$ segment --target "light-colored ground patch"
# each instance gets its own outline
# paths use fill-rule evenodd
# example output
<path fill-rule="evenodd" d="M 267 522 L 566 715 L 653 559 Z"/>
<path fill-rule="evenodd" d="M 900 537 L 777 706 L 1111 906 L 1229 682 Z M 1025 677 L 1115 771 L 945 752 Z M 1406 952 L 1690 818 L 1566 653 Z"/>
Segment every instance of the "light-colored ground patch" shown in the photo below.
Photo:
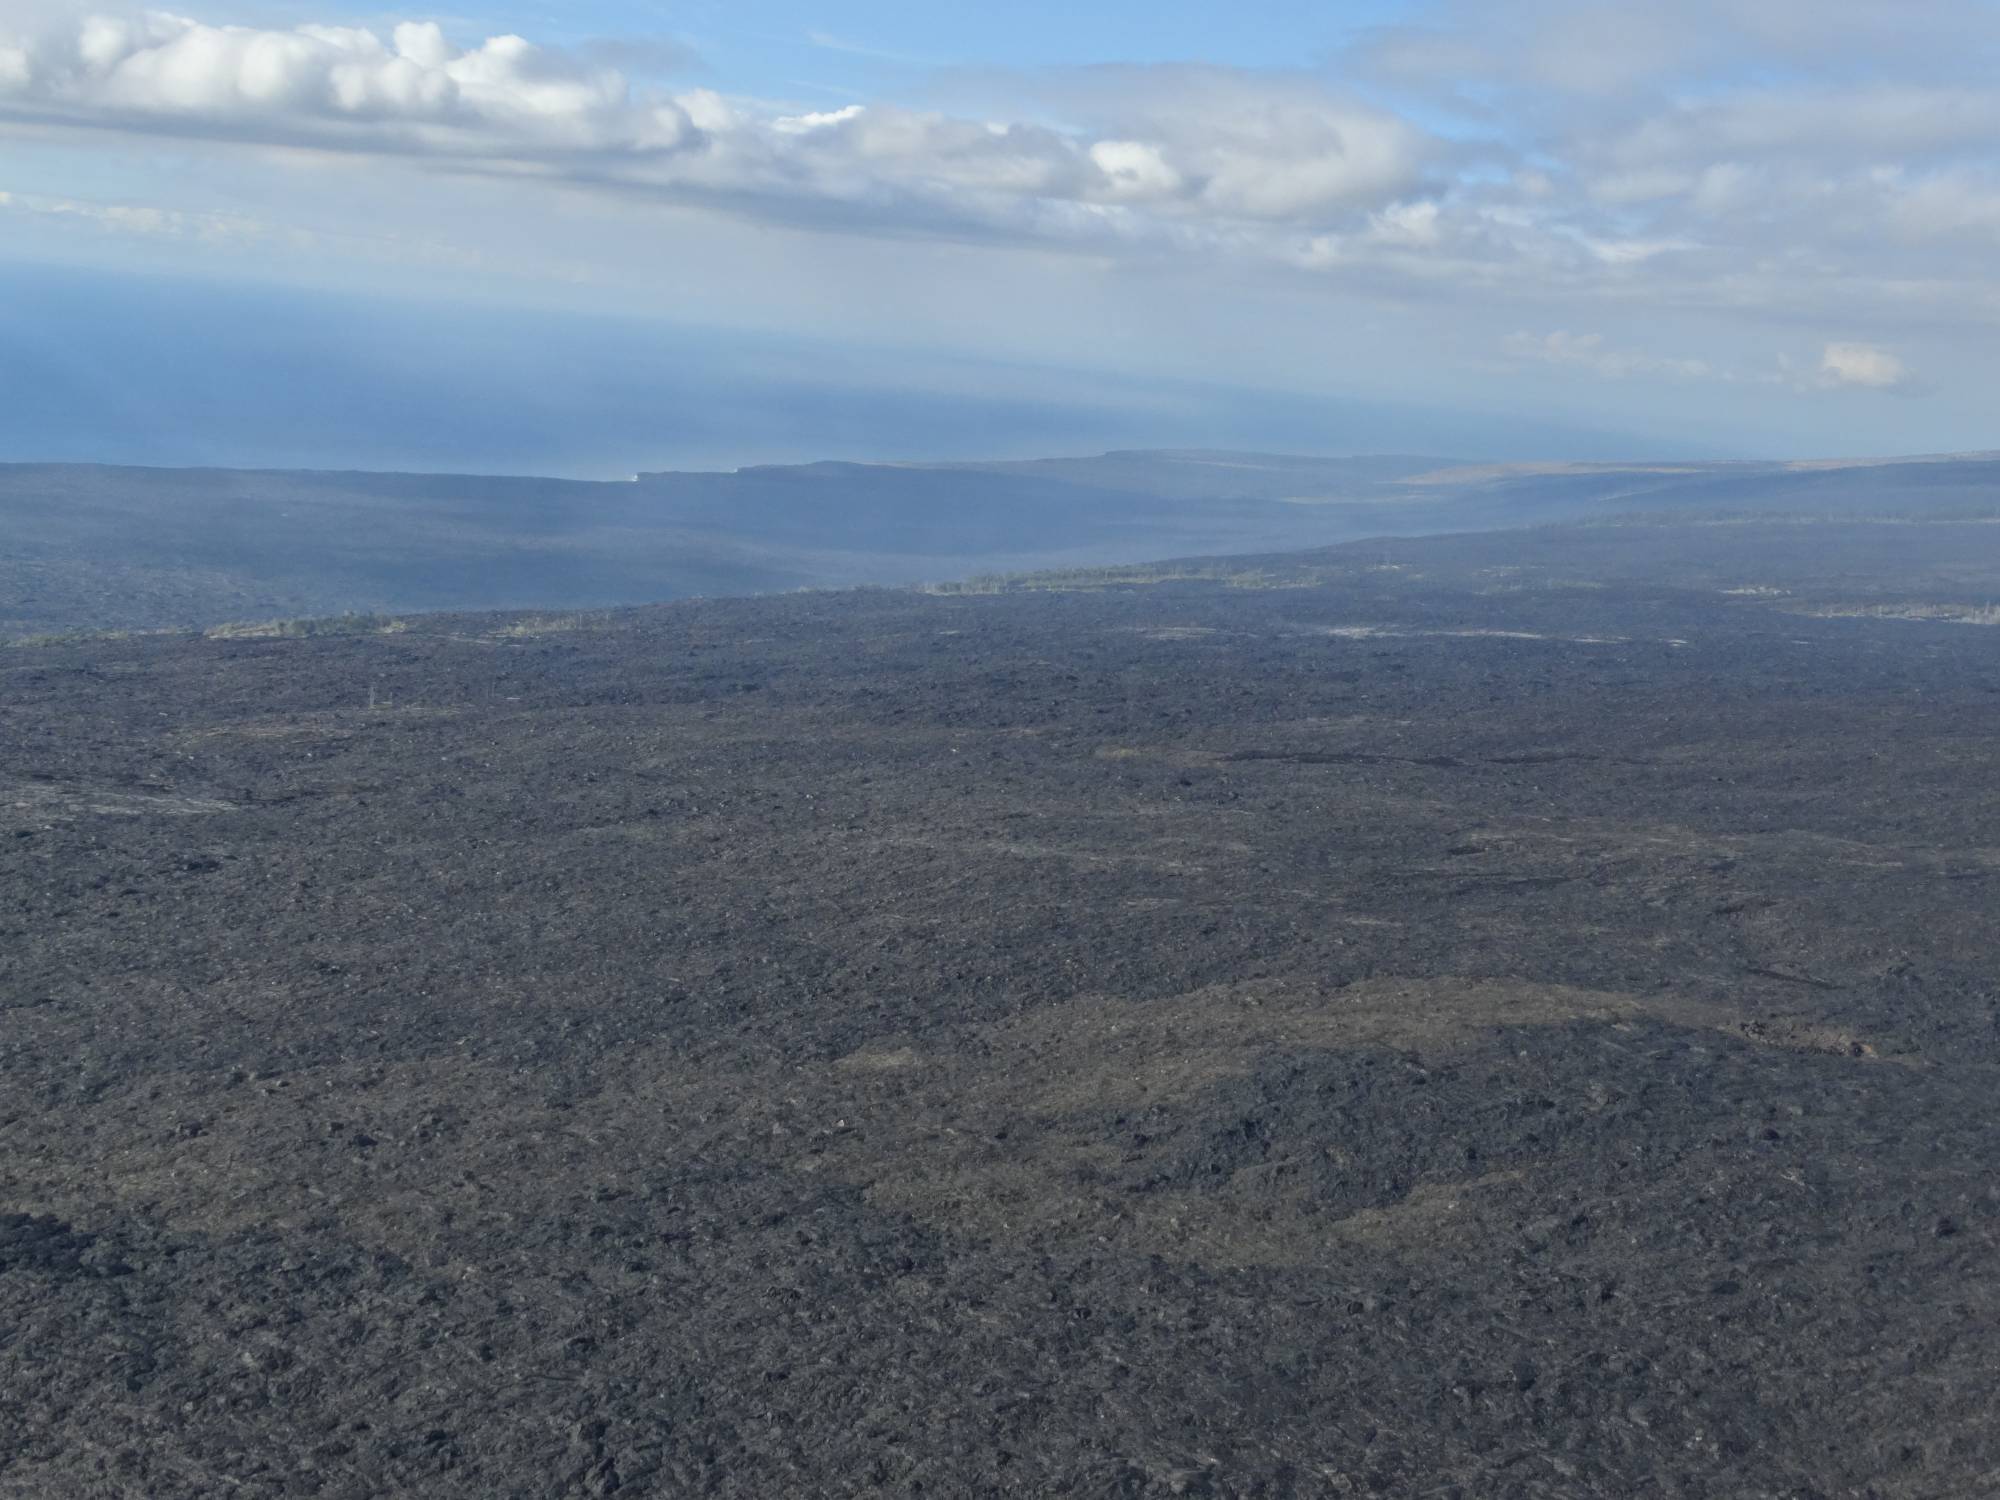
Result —
<path fill-rule="evenodd" d="M 892 1048 L 866 1049 L 849 1055 L 839 1060 L 836 1067 L 843 1071 L 867 1073 L 898 1072 L 920 1066 L 922 1061 L 921 1055 L 909 1046 Z"/>
<path fill-rule="evenodd" d="M 495 638 L 510 639 L 534 638 L 592 628 L 594 622 L 591 617 L 582 613 L 567 613 L 529 616 L 499 627 L 491 633 Z"/>
<path fill-rule="evenodd" d="M 1135 1198 L 1105 1180 L 1116 1163 L 1106 1121 L 1159 1108 L 1195 1108 L 1206 1091 L 1251 1073 L 1264 1057 L 1287 1052 L 1375 1047 L 1443 1054 L 1501 1026 L 1552 1026 L 1587 1020 L 1627 1026 L 1648 1019 L 1757 1044 L 1869 1060 L 1877 1050 L 1856 1036 L 1806 1020 L 1756 1019 L 1700 1002 L 1496 981 L 1374 981 L 1332 991 L 1276 980 L 1214 987 L 1151 1003 L 1089 997 L 978 1031 L 977 1041 L 928 1057 L 909 1047 L 858 1054 L 833 1069 L 851 1087 L 829 1112 L 848 1129 L 806 1167 L 863 1183 L 870 1203 L 986 1238 L 1080 1235 L 1142 1251 L 1223 1264 L 1292 1264 L 1338 1245 L 1389 1246 L 1476 1225 L 1475 1198 L 1518 1179 L 1508 1173 L 1456 1184 L 1420 1184 L 1405 1202 L 1341 1219 L 1325 1215 L 1308 1199 L 1245 1180 L 1212 1194 L 1164 1193 Z M 1337 1143 L 1305 1143 L 1299 1150 L 1338 1150 Z"/>
<path fill-rule="evenodd" d="M 1443 1056 L 1502 1027 L 1655 1022 L 1864 1063 L 1876 1052 L 1868 1041 L 1810 1018 L 1742 1014 L 1699 1002 L 1492 980 L 1374 980 L 1338 989 L 1274 979 L 1211 987 L 1148 1003 L 1094 995 L 924 1039 L 888 1037 L 825 1063 L 758 1070 L 691 1063 L 664 1045 L 638 1048 L 568 1099 L 524 1089 L 516 1068 L 445 1056 L 392 1065 L 340 1065 L 274 1078 L 171 1075 L 74 1105 L 20 1113 L 0 1133 L 0 1203 L 86 1219 L 123 1207 L 178 1229 L 218 1234 L 333 1223 L 342 1234 L 417 1256 L 449 1236 L 579 1213 L 593 1196 L 637 1191 L 672 1163 L 728 1154 L 750 1171 L 782 1171 L 858 1187 L 872 1205 L 969 1237 L 1105 1246 L 1219 1265 L 1273 1265 L 1503 1232 L 1539 1169 L 1417 1183 L 1401 1202 L 1330 1214 L 1298 1169 L 1307 1156 L 1354 1166 L 1343 1141 L 1299 1140 L 1211 1191 L 1130 1192 L 1118 1177 L 1126 1148 L 1117 1120 L 1203 1111 L 1205 1096 L 1278 1054 L 1376 1048 Z"/>
<path fill-rule="evenodd" d="M 1442 629 L 1419 629 L 1376 624 L 1350 624 L 1321 627 L 1316 630 L 1302 633 L 1345 639 L 1394 639 L 1445 638 L 1541 641 L 1600 645 L 1627 644 L 1631 638 L 1599 636 L 1558 636 L 1540 632 L 1486 628 L 1446 630 Z M 1666 644 L 1685 645 L 1684 641 L 1670 641 Z"/>
<path fill-rule="evenodd" d="M 2000 626 L 2000 604 L 1945 604 L 1921 602 L 1823 605 L 1790 609 L 1786 612 L 1818 618 L 1860 618 L 1989 626 Z"/>
<path fill-rule="evenodd" d="M 159 816 L 196 816 L 236 811 L 238 805 L 224 800 L 179 794 L 166 790 L 95 787 L 32 782 L 0 785 L 0 817 L 19 819 L 65 819 L 89 815 L 128 817 Z"/>
<path fill-rule="evenodd" d="M 1400 1202 L 1382 1208 L 1364 1209 L 1332 1222 L 1328 1227 L 1337 1238 L 1389 1249 L 1451 1232 L 1456 1221 L 1470 1205 L 1470 1198 L 1522 1181 L 1526 1174 L 1519 1171 L 1502 1171 L 1454 1182 L 1419 1184 Z"/>
<path fill-rule="evenodd" d="M 1127 627 L 1128 631 L 1148 639 L 1158 641 L 1191 641 L 1207 639 L 1225 633 L 1213 627 L 1186 625 L 1171 626 L 1149 626 Z"/>
<path fill-rule="evenodd" d="M 302 618 L 231 622 L 211 627 L 202 632 L 206 639 L 219 641 L 246 640 L 299 639 L 325 635 L 380 635 L 405 633 L 411 628 L 405 619 L 374 616 L 340 616 L 323 618 Z"/>

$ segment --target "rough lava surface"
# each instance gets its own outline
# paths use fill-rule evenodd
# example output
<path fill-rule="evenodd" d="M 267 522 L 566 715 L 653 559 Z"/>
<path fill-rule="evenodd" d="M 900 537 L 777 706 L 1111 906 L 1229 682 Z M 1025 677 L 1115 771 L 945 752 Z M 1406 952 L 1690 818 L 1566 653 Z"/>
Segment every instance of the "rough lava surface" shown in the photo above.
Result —
<path fill-rule="evenodd" d="M 2000 1491 L 1993 1355 L 2000 1332 L 2000 776 L 2000 633 L 1950 616 L 1786 606 L 1799 584 L 1742 582 L 1743 535 L 1680 536 L 1674 578 L 1603 583 L 1675 549 L 1634 534 L 1567 551 L 1519 542 L 1393 543 L 1325 557 L 1315 571 L 971 595 L 811 594 L 553 619 L 450 615 L 336 634 L 86 640 L 0 651 L 0 1496 L 843 1496 L 1966 1497 Z M 1905 593 L 1965 562 L 1961 537 Z"/>

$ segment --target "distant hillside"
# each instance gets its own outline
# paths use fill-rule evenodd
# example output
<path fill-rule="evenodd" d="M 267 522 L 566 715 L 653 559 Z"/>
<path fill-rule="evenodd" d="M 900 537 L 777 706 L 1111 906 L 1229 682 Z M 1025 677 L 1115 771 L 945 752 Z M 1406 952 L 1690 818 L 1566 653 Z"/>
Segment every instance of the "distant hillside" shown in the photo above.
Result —
<path fill-rule="evenodd" d="M 1983 519 L 1763 516 L 1691 518 L 1653 512 L 1610 520 L 1388 539 L 1268 554 L 1178 558 L 1136 565 L 980 576 L 932 587 L 936 593 L 974 595 L 1132 590 L 1185 582 L 1255 591 L 1336 590 L 1352 604 L 1356 626 L 1367 626 L 1371 607 L 1391 605 L 1415 592 L 1450 589 L 1483 599 L 1512 598 L 1523 608 L 1560 608 L 1564 596 L 1601 593 L 1638 608 L 1667 591 L 1718 596 L 1730 606 L 1799 616 L 1918 620 L 1987 625 L 2000 624 L 2000 515 Z"/>
<path fill-rule="evenodd" d="M 1413 455 L 1338 458 L 1186 451 L 951 465 L 826 463 L 707 473 L 655 473 L 618 484 L 500 476 L 122 468 L 80 465 L 0 465 L 0 636 L 75 629 L 199 625 L 283 615 L 501 608 L 574 608 L 862 583 L 900 584 L 983 573 L 1131 563 L 1171 556 L 1282 551 L 1379 536 L 1486 530 L 1639 512 L 1864 515 L 1982 515 L 2000 512 L 2000 459 L 1990 455 L 1871 462 L 1482 465 Z"/>

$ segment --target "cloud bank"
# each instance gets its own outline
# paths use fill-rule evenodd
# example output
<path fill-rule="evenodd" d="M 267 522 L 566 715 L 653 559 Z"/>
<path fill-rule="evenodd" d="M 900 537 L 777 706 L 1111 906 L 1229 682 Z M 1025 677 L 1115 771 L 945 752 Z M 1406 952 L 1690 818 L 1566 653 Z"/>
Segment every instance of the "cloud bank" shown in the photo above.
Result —
<path fill-rule="evenodd" d="M 1509 357 L 1620 380 L 1750 380 L 1721 359 L 1608 345 L 1591 333 L 1504 336 L 1505 327 L 1610 326 L 1621 310 L 1762 321 L 1817 374 L 1793 385 L 1913 394 L 1926 389 L 1885 345 L 1912 319 L 1953 326 L 2000 321 L 2000 9 L 1972 0 L 1926 0 L 1893 10 L 1859 0 L 1694 0 L 1669 8 L 1597 0 L 1439 1 L 1419 10 L 1425 24 L 1378 29 L 1323 65 L 1285 70 L 1110 65 L 1052 75 L 981 75 L 982 109 L 862 101 L 820 109 L 635 81 L 606 62 L 617 49 L 564 52 L 511 34 L 458 43 L 433 21 L 256 29 L 156 13 L 11 23 L 0 0 L 0 129 L 302 150 L 697 209 L 809 230 L 1081 252 L 1115 265 L 1150 260 L 1237 266 L 1375 297 L 1507 308 L 1488 345 Z"/>
<path fill-rule="evenodd" d="M 154 13 L 135 20 L 96 18 L 30 35 L 0 36 L 0 116 L 17 122 L 427 158 L 456 168 L 539 175 L 576 184 L 734 206 L 774 216 L 811 217 L 814 206 L 847 205 L 847 223 L 1009 229 L 1060 238 L 1119 236 L 1180 224 L 1330 222 L 1388 201 L 1417 183 L 1427 154 L 1424 134 L 1403 121 L 1306 82 L 1251 90 L 1229 75 L 1187 71 L 1207 110 L 1139 115 L 1104 134 L 877 105 L 798 114 L 701 89 L 674 94 L 639 89 L 619 72 L 509 34 L 457 48 L 434 22 L 402 22 L 387 33 L 331 25 L 267 31 Z"/>

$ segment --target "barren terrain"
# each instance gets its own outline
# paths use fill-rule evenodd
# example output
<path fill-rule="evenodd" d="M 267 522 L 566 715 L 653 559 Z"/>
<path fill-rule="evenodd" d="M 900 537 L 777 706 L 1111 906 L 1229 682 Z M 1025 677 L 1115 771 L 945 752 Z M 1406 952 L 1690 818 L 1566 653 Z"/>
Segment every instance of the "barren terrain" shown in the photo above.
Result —
<path fill-rule="evenodd" d="M 0 652 L 0 1496 L 779 1495 L 1967 1497 L 2000 1491 L 1993 1355 L 2000 1332 L 2000 923 L 2000 632 L 1978 624 L 2000 561 L 2000 528 L 1715 528 L 1415 541 L 1038 588 L 815 594 L 561 617 L 436 616 L 331 633 L 87 639 Z"/>

